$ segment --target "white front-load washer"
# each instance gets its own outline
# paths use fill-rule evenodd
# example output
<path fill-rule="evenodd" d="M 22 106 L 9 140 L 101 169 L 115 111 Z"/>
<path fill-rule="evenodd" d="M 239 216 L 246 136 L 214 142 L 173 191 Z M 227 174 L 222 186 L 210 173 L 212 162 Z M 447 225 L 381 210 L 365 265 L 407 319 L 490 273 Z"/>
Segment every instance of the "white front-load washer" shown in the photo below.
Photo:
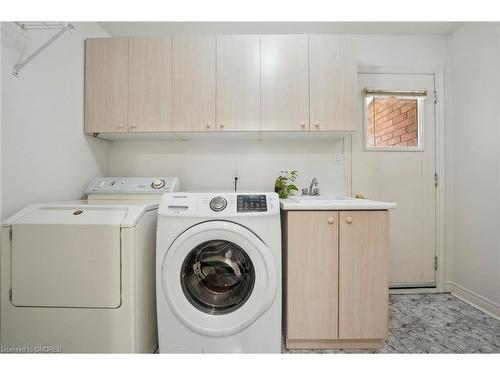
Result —
<path fill-rule="evenodd" d="M 163 195 L 158 212 L 156 274 L 159 344 L 160 353 L 281 353 L 281 237 L 279 199 L 276 193 L 235 193 L 168 193 Z"/>
<path fill-rule="evenodd" d="M 179 190 L 178 178 L 159 177 L 149 178 L 109 177 L 95 179 L 86 190 L 88 200 L 30 205 L 2 223 L 1 250 L 0 343 L 3 352 L 75 352 L 79 353 L 116 352 L 154 352 L 157 346 L 155 291 L 155 258 L 157 210 L 161 194 Z"/>

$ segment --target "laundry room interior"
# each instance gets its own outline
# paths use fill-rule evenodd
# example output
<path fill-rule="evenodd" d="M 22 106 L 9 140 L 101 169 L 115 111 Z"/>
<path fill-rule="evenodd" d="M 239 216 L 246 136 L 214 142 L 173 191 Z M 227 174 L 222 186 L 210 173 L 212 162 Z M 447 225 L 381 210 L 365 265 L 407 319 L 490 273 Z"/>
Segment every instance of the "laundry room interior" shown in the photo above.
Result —
<path fill-rule="evenodd" d="M 67 21 L 1 21 L 0 237 L 0 353 L 102 353 L 199 354 L 203 353 L 304 354 L 487 354 L 498 365 L 500 343 L 500 23 L 460 20 L 390 22 L 376 19 L 368 21 L 211 21 L 91 21 L 68 17 Z"/>

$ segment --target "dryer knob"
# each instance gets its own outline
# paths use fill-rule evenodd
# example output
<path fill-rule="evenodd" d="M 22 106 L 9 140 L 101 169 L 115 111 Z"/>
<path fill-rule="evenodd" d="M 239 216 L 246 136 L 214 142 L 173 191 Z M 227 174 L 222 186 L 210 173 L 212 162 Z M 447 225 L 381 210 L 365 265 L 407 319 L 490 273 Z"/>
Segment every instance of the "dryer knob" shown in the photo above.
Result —
<path fill-rule="evenodd" d="M 165 185 L 165 180 L 161 179 L 157 179 L 152 182 L 151 187 L 155 189 L 160 189 L 164 187 Z"/>
<path fill-rule="evenodd" d="M 210 208 L 214 211 L 219 212 L 225 209 L 227 205 L 227 202 L 225 198 L 221 196 L 217 196 L 213 198 L 212 198 L 209 204 Z"/>

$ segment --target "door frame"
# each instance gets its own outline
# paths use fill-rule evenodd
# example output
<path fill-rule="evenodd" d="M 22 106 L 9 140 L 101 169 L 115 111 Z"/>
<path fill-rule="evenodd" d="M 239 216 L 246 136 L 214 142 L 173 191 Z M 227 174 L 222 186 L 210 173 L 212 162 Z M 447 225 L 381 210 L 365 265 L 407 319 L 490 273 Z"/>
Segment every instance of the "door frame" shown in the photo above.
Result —
<path fill-rule="evenodd" d="M 414 74 L 419 75 L 423 74 L 434 75 L 435 91 L 434 95 L 435 101 L 435 143 L 436 147 L 435 154 L 435 172 L 438 177 L 438 184 L 435 191 L 435 254 L 438 266 L 436 272 L 436 288 L 398 289 L 392 291 L 391 293 L 399 294 L 404 293 L 419 293 L 423 292 L 440 293 L 445 291 L 446 265 L 445 242 L 445 149 L 444 102 L 444 67 L 401 67 L 379 66 L 358 66 L 357 74 Z M 352 137 L 348 135 L 349 140 L 344 139 L 344 144 L 352 151 Z M 349 172 L 349 190 L 352 194 L 352 174 Z M 349 159 L 349 166 L 352 171 L 352 158 Z"/>

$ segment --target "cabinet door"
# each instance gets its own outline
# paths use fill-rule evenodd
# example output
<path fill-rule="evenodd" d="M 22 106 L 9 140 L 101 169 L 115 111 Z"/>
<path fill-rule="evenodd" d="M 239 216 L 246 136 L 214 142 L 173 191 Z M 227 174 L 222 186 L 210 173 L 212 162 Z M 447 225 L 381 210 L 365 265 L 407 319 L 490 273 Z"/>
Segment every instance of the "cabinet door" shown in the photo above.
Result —
<path fill-rule="evenodd" d="M 172 127 L 171 122 L 172 61 L 171 44 L 171 37 L 158 38 L 146 37 L 130 38 L 129 45 L 129 131 L 136 132 L 170 131 Z"/>
<path fill-rule="evenodd" d="M 388 291 L 389 219 L 387 211 L 341 211 L 340 216 L 339 293 L 339 339 L 380 339 L 385 338 L 388 332 Z"/>
<path fill-rule="evenodd" d="M 331 35 L 310 35 L 309 41 L 310 87 L 310 118 L 312 131 L 335 130 L 356 130 L 357 108 L 357 62 L 352 37 Z"/>
<path fill-rule="evenodd" d="M 338 335 L 338 211 L 289 211 L 287 221 L 287 329 L 287 340 L 307 340 L 336 339 Z"/>
<path fill-rule="evenodd" d="M 263 131 L 275 130 L 304 131 L 309 130 L 308 55 L 308 35 L 261 35 L 261 127 Z"/>
<path fill-rule="evenodd" d="M 218 131 L 260 131 L 260 35 L 226 35 L 217 37 L 217 111 Z"/>
<path fill-rule="evenodd" d="M 216 60 L 216 41 L 214 36 L 174 36 L 173 41 L 173 123 L 175 131 L 215 131 Z"/>
<path fill-rule="evenodd" d="M 90 133 L 113 132 L 127 132 L 128 118 L 128 38 L 102 38 L 86 40 L 85 69 L 85 132 Z"/>

